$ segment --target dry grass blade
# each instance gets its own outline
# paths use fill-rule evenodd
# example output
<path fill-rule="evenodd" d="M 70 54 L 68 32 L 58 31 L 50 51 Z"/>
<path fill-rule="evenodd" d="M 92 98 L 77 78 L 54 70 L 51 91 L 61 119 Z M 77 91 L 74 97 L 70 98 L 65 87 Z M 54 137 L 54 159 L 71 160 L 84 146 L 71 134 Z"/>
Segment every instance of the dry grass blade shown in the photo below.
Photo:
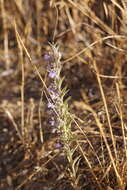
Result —
<path fill-rule="evenodd" d="M 94 61 L 94 68 L 97 74 L 97 78 L 99 86 L 101 93 L 105 108 L 106 113 L 109 126 L 110 130 L 111 136 L 112 141 L 115 154 L 116 159 L 117 161 L 117 155 L 116 144 L 112 129 L 110 117 L 108 109 L 106 100 L 103 89 L 100 77 L 99 76 L 99 72 L 96 64 Z"/>
<path fill-rule="evenodd" d="M 21 100 L 22 104 L 20 105 L 22 105 L 21 110 L 21 128 L 22 136 L 24 139 L 25 131 L 25 121 L 24 116 L 25 118 L 24 109 L 25 109 L 24 106 L 24 93 L 25 79 L 25 73 L 24 66 L 23 53 L 23 49 L 20 42 L 18 37 L 17 34 L 16 32 L 16 34 L 17 40 L 19 48 L 20 56 L 20 61 L 22 73 L 21 89 Z"/>
<path fill-rule="evenodd" d="M 110 35 L 112 36 L 107 36 L 100 39 L 92 43 L 80 51 L 69 58 L 66 60 L 62 62 L 65 63 L 70 61 L 84 53 L 86 51 L 95 46 L 96 44 L 101 43 L 104 41 L 108 40 L 109 39 L 119 39 L 126 38 L 126 36 L 120 35 Z"/>
<path fill-rule="evenodd" d="M 120 110 L 118 110 L 121 122 L 121 123 L 122 132 L 124 145 L 125 155 L 127 159 L 127 144 L 126 139 L 125 128 L 125 124 L 123 120 L 123 115 L 121 101 L 121 97 L 120 88 L 118 83 L 116 83 L 116 87 L 118 98 L 118 109 Z"/>
<path fill-rule="evenodd" d="M 8 45 L 9 46 L 8 42 L 9 44 L 8 40 L 9 42 L 8 37 L 8 33 L 7 26 L 8 28 L 7 23 L 7 15 L 6 11 L 4 7 L 5 5 L 4 4 L 4 0 L 2 0 L 0 1 L 1 3 L 1 11 L 3 24 L 4 34 L 4 55 L 6 62 L 6 68 L 7 70 L 10 69 L 10 62 L 9 49 Z"/>

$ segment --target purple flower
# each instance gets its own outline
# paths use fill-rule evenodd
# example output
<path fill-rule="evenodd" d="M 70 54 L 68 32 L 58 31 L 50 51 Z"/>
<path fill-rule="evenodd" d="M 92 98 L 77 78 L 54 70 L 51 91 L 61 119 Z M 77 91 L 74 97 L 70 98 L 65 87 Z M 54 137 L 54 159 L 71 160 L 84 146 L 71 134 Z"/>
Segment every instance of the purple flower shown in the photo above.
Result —
<path fill-rule="evenodd" d="M 44 58 L 46 61 L 51 59 L 51 56 L 49 55 L 44 55 Z"/>
<path fill-rule="evenodd" d="M 50 71 L 48 76 L 53 79 L 54 78 L 56 77 L 56 72 L 54 71 Z"/>
<path fill-rule="evenodd" d="M 49 118 L 48 122 L 50 126 L 56 127 L 57 131 L 59 129 L 57 127 L 59 126 L 59 122 L 54 114 L 54 116 L 52 116 L 53 114 L 51 116 L 51 118 Z"/>
<path fill-rule="evenodd" d="M 54 109 L 55 105 L 53 103 L 49 102 L 48 101 L 47 107 L 50 108 Z"/>
<path fill-rule="evenodd" d="M 49 123 L 51 126 L 55 126 L 56 125 L 56 121 L 54 120 L 50 120 Z"/>
<path fill-rule="evenodd" d="M 59 143 L 57 143 L 53 146 L 57 149 L 63 148 L 61 147 L 63 146 Z"/>
<path fill-rule="evenodd" d="M 52 99 L 55 100 L 58 98 L 58 93 L 53 90 L 49 88 L 48 87 L 48 92 L 49 92 Z"/>

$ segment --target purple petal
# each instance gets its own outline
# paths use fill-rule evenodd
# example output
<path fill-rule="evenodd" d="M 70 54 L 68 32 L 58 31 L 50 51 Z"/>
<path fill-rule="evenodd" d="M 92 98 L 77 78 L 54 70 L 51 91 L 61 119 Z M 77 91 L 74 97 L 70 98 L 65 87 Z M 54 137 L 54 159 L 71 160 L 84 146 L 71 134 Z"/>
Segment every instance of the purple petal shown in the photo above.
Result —
<path fill-rule="evenodd" d="M 56 124 L 55 120 L 50 120 L 49 123 L 51 126 L 55 126 Z"/>
<path fill-rule="evenodd" d="M 51 73 L 50 71 L 48 76 L 51 78 L 55 78 L 56 76 L 56 72 L 55 71 L 51 71 Z"/>
<path fill-rule="evenodd" d="M 53 91 L 53 90 L 48 88 L 48 92 L 49 92 L 52 99 L 55 100 L 58 98 L 58 93 Z"/>
<path fill-rule="evenodd" d="M 63 146 L 59 143 L 57 143 L 54 145 L 56 149 L 59 149 Z"/>
<path fill-rule="evenodd" d="M 55 117 L 51 117 L 49 121 L 49 124 L 52 126 L 56 127 L 57 125 L 57 123 Z"/>
<path fill-rule="evenodd" d="M 52 108 L 52 109 L 56 106 L 53 104 L 54 103 L 48 102 L 47 106 L 48 108 Z"/>
<path fill-rule="evenodd" d="M 49 55 L 44 55 L 44 59 L 46 60 L 50 60 L 51 58 L 51 56 Z"/>

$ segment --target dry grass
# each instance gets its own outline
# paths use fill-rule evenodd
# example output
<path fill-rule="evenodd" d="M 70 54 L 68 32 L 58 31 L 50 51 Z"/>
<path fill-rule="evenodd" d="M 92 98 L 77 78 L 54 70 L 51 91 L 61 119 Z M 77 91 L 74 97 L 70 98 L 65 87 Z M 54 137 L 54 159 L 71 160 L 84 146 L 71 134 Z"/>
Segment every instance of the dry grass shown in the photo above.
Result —
<path fill-rule="evenodd" d="M 126 100 L 127 88 L 127 70 L 126 66 L 127 62 L 126 56 L 127 50 L 127 2 L 124 0 L 85 0 L 52 0 L 48 1 L 44 0 L 33 1 L 13 0 L 0 0 L 0 67 L 0 121 L 1 125 L 0 130 L 0 190 L 25 190 L 29 189 L 52 190 L 56 189 L 61 190 L 88 190 L 127 190 L 127 121 L 126 117 L 127 111 L 127 104 Z M 50 54 L 51 48 L 50 43 L 59 44 L 62 57 L 61 61 L 63 65 L 61 75 L 65 77 L 62 87 L 67 85 L 69 90 L 63 99 L 70 97 L 68 104 L 71 114 L 68 116 L 72 119 L 71 132 L 72 135 L 69 141 L 63 142 L 64 146 L 59 149 L 55 148 L 55 144 L 62 140 L 61 135 L 56 135 L 52 134 L 48 121 L 50 117 L 46 111 L 47 98 L 51 98 L 51 94 L 48 91 L 48 85 L 50 81 L 46 68 L 46 62 L 44 59 L 44 55 Z M 68 151 L 63 151 L 65 143 Z"/>

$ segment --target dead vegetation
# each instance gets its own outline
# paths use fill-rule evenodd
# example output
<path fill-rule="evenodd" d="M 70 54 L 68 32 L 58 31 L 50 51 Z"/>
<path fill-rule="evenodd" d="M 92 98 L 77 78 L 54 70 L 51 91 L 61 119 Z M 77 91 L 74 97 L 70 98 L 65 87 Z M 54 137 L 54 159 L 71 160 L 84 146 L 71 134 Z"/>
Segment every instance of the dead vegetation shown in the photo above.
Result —
<path fill-rule="evenodd" d="M 126 99 L 127 89 L 127 55 L 127 4 L 126 0 L 51 0 L 40 0 L 36 1 L 32 0 L 0 0 L 0 88 L 0 189 L 1 190 L 65 190 L 127 190 L 127 103 Z M 47 121 L 48 115 L 46 111 L 48 77 L 46 69 L 46 62 L 44 58 L 51 50 L 49 43 L 58 44 L 62 57 L 61 61 L 63 65 L 61 76 L 64 76 L 64 85 L 67 85 L 69 90 L 64 99 L 71 97 L 68 103 L 72 119 L 72 138 L 69 142 L 69 147 L 70 155 L 66 155 L 62 148 L 55 148 L 55 145 L 61 137 L 52 135 Z"/>

